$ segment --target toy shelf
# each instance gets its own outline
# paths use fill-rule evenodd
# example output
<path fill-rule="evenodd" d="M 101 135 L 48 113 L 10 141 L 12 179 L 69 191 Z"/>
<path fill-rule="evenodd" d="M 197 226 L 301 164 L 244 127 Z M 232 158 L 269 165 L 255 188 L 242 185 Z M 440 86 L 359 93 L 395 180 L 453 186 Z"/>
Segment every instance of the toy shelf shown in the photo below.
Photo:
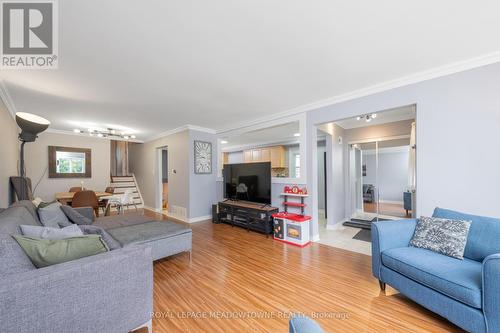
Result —
<path fill-rule="evenodd" d="M 284 206 L 301 207 L 306 207 L 306 204 L 293 202 L 286 202 L 286 201 L 282 203 Z"/>
<path fill-rule="evenodd" d="M 286 193 L 281 193 L 281 196 L 299 197 L 308 197 L 308 194 L 302 194 Z"/>

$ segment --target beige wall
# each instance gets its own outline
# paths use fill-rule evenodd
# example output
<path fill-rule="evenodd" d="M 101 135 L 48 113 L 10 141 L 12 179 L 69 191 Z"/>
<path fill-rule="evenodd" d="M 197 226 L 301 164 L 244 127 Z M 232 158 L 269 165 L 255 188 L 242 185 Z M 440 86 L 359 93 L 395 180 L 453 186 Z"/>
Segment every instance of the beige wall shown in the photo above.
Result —
<path fill-rule="evenodd" d="M 1 99 L 0 100 L 0 207 L 4 208 L 8 206 L 10 201 L 10 194 L 9 177 L 18 175 L 17 167 L 19 143 L 17 139 L 18 131 L 17 125 Z"/>
<path fill-rule="evenodd" d="M 84 187 L 97 191 L 102 191 L 109 184 L 110 178 L 110 141 L 106 139 L 102 139 L 83 136 L 45 132 L 40 134 L 36 142 L 26 144 L 26 153 L 25 158 L 26 164 L 27 176 L 31 178 L 34 187 L 40 179 L 38 187 L 34 190 L 34 195 L 45 200 L 52 200 L 56 192 L 61 192 L 68 191 L 71 186 L 80 186 L 80 182 L 84 180 Z M 92 178 L 74 178 L 68 179 L 48 178 L 48 146 L 59 146 L 81 148 L 90 148 L 92 153 Z"/>
<path fill-rule="evenodd" d="M 176 207 L 180 207 L 185 210 L 185 217 L 181 213 L 175 214 L 182 218 L 188 218 L 189 206 L 189 170 L 188 166 L 189 160 L 189 131 L 187 130 L 146 143 L 129 145 L 129 168 L 130 172 L 135 174 L 138 183 L 143 197 L 145 206 L 155 209 L 161 209 L 161 202 L 157 202 L 157 198 L 161 198 L 161 193 L 159 193 L 160 175 L 161 171 L 160 167 L 161 156 L 158 148 L 168 147 L 168 176 L 169 184 L 168 188 L 169 208 L 170 212 Z M 175 175 L 171 170 L 176 170 Z"/>

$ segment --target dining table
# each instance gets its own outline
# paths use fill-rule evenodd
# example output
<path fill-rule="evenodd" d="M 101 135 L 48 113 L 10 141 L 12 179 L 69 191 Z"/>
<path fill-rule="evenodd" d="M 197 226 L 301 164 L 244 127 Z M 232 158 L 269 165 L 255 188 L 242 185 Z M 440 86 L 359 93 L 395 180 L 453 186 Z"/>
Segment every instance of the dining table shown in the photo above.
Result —
<path fill-rule="evenodd" d="M 57 192 L 55 196 L 57 201 L 64 205 L 68 205 L 68 203 L 72 202 L 73 196 L 78 192 Z M 95 191 L 95 193 L 98 199 L 105 199 L 105 197 L 110 197 L 114 195 L 111 193 L 105 192 Z"/>

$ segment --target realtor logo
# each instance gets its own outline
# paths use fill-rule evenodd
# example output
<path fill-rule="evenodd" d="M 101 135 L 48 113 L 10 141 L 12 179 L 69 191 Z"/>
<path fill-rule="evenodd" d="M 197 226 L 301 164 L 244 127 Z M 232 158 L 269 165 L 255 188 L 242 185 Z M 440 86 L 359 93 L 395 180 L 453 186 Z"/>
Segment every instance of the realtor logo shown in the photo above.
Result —
<path fill-rule="evenodd" d="M 1 35 L 2 39 L 1 46 L 1 60 L 0 67 L 4 69 L 56 69 L 58 64 L 57 25 L 57 9 L 55 0 L 36 1 L 1 0 Z"/>

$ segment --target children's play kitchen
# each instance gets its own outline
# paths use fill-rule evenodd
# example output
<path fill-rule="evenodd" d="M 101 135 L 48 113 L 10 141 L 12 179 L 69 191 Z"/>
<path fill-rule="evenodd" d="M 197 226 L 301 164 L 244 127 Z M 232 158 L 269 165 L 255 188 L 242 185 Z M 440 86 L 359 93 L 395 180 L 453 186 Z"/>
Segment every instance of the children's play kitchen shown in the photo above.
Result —
<path fill-rule="evenodd" d="M 311 217 L 304 215 L 304 210 L 306 206 L 304 199 L 308 196 L 306 188 L 300 188 L 297 186 L 285 186 L 283 193 L 280 195 L 285 198 L 283 203 L 284 211 L 272 215 L 274 219 L 273 229 L 274 239 L 283 242 L 288 243 L 302 247 L 307 246 L 310 242 L 310 225 Z M 300 210 L 300 214 L 287 211 L 291 208 L 296 210 Z"/>

